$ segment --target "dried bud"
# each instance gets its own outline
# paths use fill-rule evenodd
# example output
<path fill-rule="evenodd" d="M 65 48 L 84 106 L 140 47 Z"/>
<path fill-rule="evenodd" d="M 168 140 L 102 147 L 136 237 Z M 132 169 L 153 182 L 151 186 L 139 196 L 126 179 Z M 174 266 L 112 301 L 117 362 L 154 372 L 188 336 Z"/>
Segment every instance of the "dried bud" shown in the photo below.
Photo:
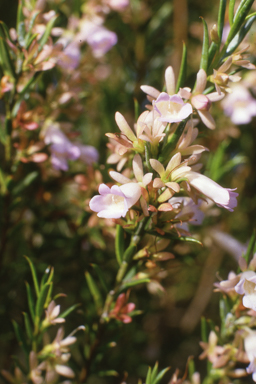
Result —
<path fill-rule="evenodd" d="M 210 31 L 210 36 L 212 41 L 217 44 L 219 43 L 219 38 L 217 30 L 217 26 L 218 25 L 214 24 Z"/>

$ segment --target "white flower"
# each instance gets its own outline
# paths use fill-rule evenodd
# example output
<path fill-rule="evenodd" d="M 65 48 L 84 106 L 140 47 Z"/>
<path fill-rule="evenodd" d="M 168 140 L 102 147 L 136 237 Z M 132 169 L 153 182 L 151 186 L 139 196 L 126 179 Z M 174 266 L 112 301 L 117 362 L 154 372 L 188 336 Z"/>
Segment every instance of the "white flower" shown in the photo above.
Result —
<path fill-rule="evenodd" d="M 104 218 L 113 218 L 117 219 L 125 216 L 129 209 L 137 202 L 141 195 L 141 189 L 138 183 L 130 183 L 120 186 L 115 185 L 110 188 L 104 184 L 100 184 L 99 189 L 100 196 L 94 196 L 91 200 L 89 205 L 92 211 L 98 212 L 97 216 Z"/>
<path fill-rule="evenodd" d="M 154 103 L 154 107 L 156 111 L 160 114 L 159 120 L 163 122 L 173 123 L 180 122 L 186 118 L 193 113 L 192 107 L 189 103 L 185 103 L 179 95 L 175 95 L 171 96 L 164 92 L 159 95 L 157 99 Z"/>
<path fill-rule="evenodd" d="M 209 178 L 203 175 L 193 171 L 189 171 L 186 175 L 190 185 L 208 197 L 212 200 L 219 206 L 227 209 L 232 212 L 237 205 L 236 197 L 239 195 L 230 189 L 221 187 L 221 186 Z"/>

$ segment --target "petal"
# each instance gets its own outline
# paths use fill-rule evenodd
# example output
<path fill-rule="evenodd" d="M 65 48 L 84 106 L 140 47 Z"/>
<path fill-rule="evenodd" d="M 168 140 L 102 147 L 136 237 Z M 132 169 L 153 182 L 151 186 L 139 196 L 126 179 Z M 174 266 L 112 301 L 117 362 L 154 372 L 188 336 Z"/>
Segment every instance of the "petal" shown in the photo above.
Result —
<path fill-rule="evenodd" d="M 216 125 L 214 120 L 209 111 L 207 111 L 197 110 L 198 114 L 200 117 L 203 123 L 210 129 L 215 129 Z"/>
<path fill-rule="evenodd" d="M 137 181 L 140 182 L 142 181 L 143 177 L 143 166 L 142 161 L 140 155 L 136 154 L 134 157 L 133 162 L 133 169 L 134 175 Z"/>
<path fill-rule="evenodd" d="M 159 91 L 155 88 L 147 85 L 143 85 L 140 87 L 143 92 L 151 96 L 155 99 L 160 95 L 160 91 Z"/>
<path fill-rule="evenodd" d="M 206 86 L 207 81 L 207 77 L 206 72 L 202 69 L 200 69 L 197 74 L 197 78 L 195 90 L 195 93 L 202 94 Z"/>
<path fill-rule="evenodd" d="M 207 94 L 208 99 L 212 102 L 215 102 L 221 100 L 225 97 L 225 95 L 222 91 L 220 95 L 218 92 L 213 92 L 209 94 Z"/>
<path fill-rule="evenodd" d="M 101 195 L 106 195 L 110 193 L 110 188 L 105 184 L 100 184 L 99 189 L 100 196 Z"/>
<path fill-rule="evenodd" d="M 114 171 L 110 171 L 109 174 L 114 180 L 121 184 L 125 184 L 131 182 L 131 180 L 123 175 L 119 173 Z"/>
<path fill-rule="evenodd" d="M 72 369 L 66 366 L 57 364 L 56 366 L 55 364 L 55 369 L 57 373 L 63 376 L 70 378 L 74 378 L 75 376 L 75 375 Z"/>
<path fill-rule="evenodd" d="M 124 117 L 118 112 L 116 112 L 115 117 L 116 122 L 121 131 L 129 140 L 134 141 L 136 140 L 136 136 L 135 135 L 128 124 Z"/>
<path fill-rule="evenodd" d="M 166 168 L 166 174 L 167 174 L 177 167 L 178 166 L 180 165 L 181 161 L 181 156 L 180 152 L 179 152 L 175 154 L 171 159 L 168 164 Z"/>
<path fill-rule="evenodd" d="M 150 163 L 153 169 L 162 177 L 164 175 L 165 171 L 164 167 L 163 166 L 158 160 L 154 159 L 150 159 Z"/>
<path fill-rule="evenodd" d="M 125 196 L 125 199 L 127 203 L 128 208 L 129 208 L 135 204 L 139 199 L 141 195 L 141 188 L 138 183 L 127 183 L 129 184 L 122 185 L 120 188 L 122 192 Z"/>
<path fill-rule="evenodd" d="M 215 203 L 225 207 L 229 204 L 230 199 L 230 195 L 228 190 L 222 187 L 218 184 L 204 175 L 191 171 L 187 173 L 186 177 L 188 178 L 190 185 L 214 201 Z"/>
<path fill-rule="evenodd" d="M 148 173 L 143 176 L 143 180 L 142 181 L 144 186 L 146 186 L 152 181 L 153 173 Z"/>
<path fill-rule="evenodd" d="M 170 65 L 166 70 L 165 73 L 165 79 L 167 92 L 170 96 L 171 95 L 175 94 L 175 77 L 173 69 Z"/>

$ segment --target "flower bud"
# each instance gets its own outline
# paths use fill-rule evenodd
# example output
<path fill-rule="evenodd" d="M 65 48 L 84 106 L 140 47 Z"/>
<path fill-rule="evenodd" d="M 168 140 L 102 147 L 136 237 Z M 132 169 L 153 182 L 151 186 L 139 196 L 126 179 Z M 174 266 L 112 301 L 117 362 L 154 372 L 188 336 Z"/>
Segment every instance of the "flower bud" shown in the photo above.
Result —
<path fill-rule="evenodd" d="M 200 95 L 196 95 L 191 98 L 191 102 L 194 107 L 198 110 L 209 110 L 210 106 L 211 106 L 211 102 L 207 96 L 202 94 L 198 94 Z"/>
<path fill-rule="evenodd" d="M 210 36 L 212 41 L 217 44 L 219 43 L 219 38 L 217 30 L 217 26 L 218 25 L 214 24 L 210 31 Z"/>

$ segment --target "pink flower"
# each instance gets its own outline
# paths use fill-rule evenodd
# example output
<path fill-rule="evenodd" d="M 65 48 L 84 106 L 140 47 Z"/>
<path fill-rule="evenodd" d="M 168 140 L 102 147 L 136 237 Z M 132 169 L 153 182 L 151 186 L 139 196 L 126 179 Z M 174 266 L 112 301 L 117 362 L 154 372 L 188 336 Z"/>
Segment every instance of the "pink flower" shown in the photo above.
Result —
<path fill-rule="evenodd" d="M 190 185 L 202 193 L 207 197 L 214 201 L 218 206 L 225 208 L 232 212 L 237 205 L 236 197 L 238 196 L 238 193 L 233 192 L 233 190 L 226 188 L 221 187 L 221 186 L 212 180 L 207 177 L 203 175 L 193 171 L 189 171 L 186 175 Z"/>
<path fill-rule="evenodd" d="M 251 122 L 253 116 L 256 116 L 256 101 L 251 95 L 249 91 L 243 86 L 237 84 L 231 87 L 232 93 L 228 94 L 225 99 L 221 103 L 225 114 L 230 117 L 231 121 L 235 124 L 239 125 L 240 124 L 247 124 Z"/>
<path fill-rule="evenodd" d="M 80 150 L 77 146 L 70 142 L 63 132 L 59 129 L 57 125 L 51 125 L 47 130 L 44 138 L 45 144 L 50 144 L 51 157 L 51 161 L 52 165 L 55 169 L 59 170 L 68 171 L 68 165 L 67 160 L 75 160 L 79 158 L 80 154 Z"/>
<path fill-rule="evenodd" d="M 121 293 L 118 297 L 116 301 L 115 307 L 110 311 L 109 316 L 110 318 L 114 318 L 126 324 L 127 323 L 131 323 L 132 319 L 128 314 L 131 312 L 135 309 L 135 304 L 130 302 L 129 304 L 128 301 L 129 293 L 125 294 L 126 293 Z"/>
<path fill-rule="evenodd" d="M 90 46 L 92 49 L 94 57 L 99 58 L 105 55 L 117 42 L 117 36 L 114 32 L 110 31 L 105 28 L 101 26 L 99 26 L 93 30 L 91 34 L 87 37 L 87 42 Z"/>
<path fill-rule="evenodd" d="M 125 8 L 127 8 L 129 4 L 129 0 L 107 0 L 106 3 L 111 9 L 118 12 L 122 12 Z"/>
<path fill-rule="evenodd" d="M 104 218 L 112 218 L 117 219 L 125 216 L 129 209 L 137 202 L 141 195 L 141 189 L 138 183 L 129 183 L 118 187 L 120 186 L 115 185 L 110 188 L 104 184 L 100 184 L 99 189 L 100 196 L 94 196 L 91 200 L 89 205 L 92 211 L 98 212 L 97 216 Z"/>
<path fill-rule="evenodd" d="M 97 162 L 99 158 L 99 154 L 96 148 L 92 146 L 88 145 L 83 145 L 79 143 L 75 143 L 78 148 L 79 148 L 80 152 L 80 160 L 89 165 L 90 165 L 95 162 Z"/>
<path fill-rule="evenodd" d="M 194 112 L 190 104 L 184 102 L 180 96 L 176 95 L 171 96 L 164 92 L 159 95 L 154 104 L 155 109 L 160 115 L 159 120 L 164 122 L 173 123 L 179 122 L 187 118 L 187 117 Z"/>
<path fill-rule="evenodd" d="M 79 65 L 80 59 L 80 51 L 78 43 L 74 42 L 72 42 L 66 46 L 64 50 L 60 54 L 58 59 L 57 64 L 64 69 L 69 70 L 74 70 Z"/>
<path fill-rule="evenodd" d="M 56 170 L 68 171 L 68 160 L 75 160 L 79 158 L 84 162 L 89 165 L 98 160 L 98 151 L 94 147 L 90 146 L 83 145 L 79 143 L 72 143 L 65 135 L 58 126 L 57 124 L 49 126 L 47 130 L 44 138 L 45 144 L 50 144 L 51 157 L 51 161 L 52 165 Z"/>

